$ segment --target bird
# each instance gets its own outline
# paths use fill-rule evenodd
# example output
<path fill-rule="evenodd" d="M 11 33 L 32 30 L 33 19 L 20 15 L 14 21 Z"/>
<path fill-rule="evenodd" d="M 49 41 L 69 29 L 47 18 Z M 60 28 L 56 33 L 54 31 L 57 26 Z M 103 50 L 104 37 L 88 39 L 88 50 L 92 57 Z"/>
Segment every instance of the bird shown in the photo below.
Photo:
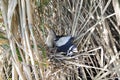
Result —
<path fill-rule="evenodd" d="M 46 28 L 48 32 L 48 36 L 47 36 L 45 44 L 48 46 L 46 47 L 53 48 L 55 43 L 54 43 L 56 38 L 56 34 L 55 33 L 52 29 Z"/>
<path fill-rule="evenodd" d="M 73 43 L 74 37 L 73 37 L 69 35 L 56 35 L 56 32 L 55 34 L 54 30 L 47 28 L 48 32 L 48 34 L 45 44 L 46 42 L 46 45 L 50 48 L 54 48 L 54 46 L 57 50 L 55 51 L 59 52 L 63 52 L 66 54 L 64 55 L 71 56 L 73 55 L 73 53 L 77 53 L 78 51 L 76 45 Z"/>
<path fill-rule="evenodd" d="M 64 53 L 68 56 L 72 56 L 74 54 L 72 53 L 77 53 L 78 51 L 76 45 L 73 44 L 74 37 L 70 36 L 66 35 L 68 36 L 58 36 L 57 34 L 55 42 L 55 46 L 57 47 L 57 52 L 66 52 Z"/>

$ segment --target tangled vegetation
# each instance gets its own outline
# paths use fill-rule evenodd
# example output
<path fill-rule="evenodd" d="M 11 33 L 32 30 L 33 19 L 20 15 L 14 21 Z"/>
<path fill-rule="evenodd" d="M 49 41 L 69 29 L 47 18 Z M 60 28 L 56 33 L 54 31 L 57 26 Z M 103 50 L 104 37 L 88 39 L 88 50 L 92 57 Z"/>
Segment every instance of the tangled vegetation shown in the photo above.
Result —
<path fill-rule="evenodd" d="M 120 0 L 1 0 L 0 3 L 0 47 L 0 80 L 114 80 L 118 80 L 120 77 Z M 45 27 L 49 27 L 54 30 L 57 34 L 62 35 L 70 35 L 75 37 L 74 43 L 76 44 L 79 51 L 78 53 L 74 54 L 74 56 L 70 57 L 54 52 L 49 52 L 45 44 L 45 42 L 47 35 L 47 31 Z"/>

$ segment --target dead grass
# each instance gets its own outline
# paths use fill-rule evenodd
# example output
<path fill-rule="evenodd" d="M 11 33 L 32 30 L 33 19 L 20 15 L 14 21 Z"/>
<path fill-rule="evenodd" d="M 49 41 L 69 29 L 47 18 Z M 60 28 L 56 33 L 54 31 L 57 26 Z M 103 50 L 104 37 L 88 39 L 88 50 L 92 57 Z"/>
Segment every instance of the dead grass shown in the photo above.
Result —
<path fill-rule="evenodd" d="M 91 80 L 108 80 L 112 79 L 113 80 L 120 77 L 120 58 L 119 60 L 120 52 L 120 26 L 119 21 L 120 23 L 119 6 L 119 2 L 110 0 L 53 0 L 38 0 L 34 1 L 30 0 L 2 0 L 0 3 L 2 18 L 0 16 L 0 21 L 1 25 L 0 30 L 3 36 L 1 41 L 0 39 L 0 65 L 1 63 L 0 69 L 1 73 L 0 74 L 0 80 L 19 80 L 17 79 L 24 80 Z M 59 53 L 50 53 L 45 44 L 44 44 L 46 39 L 47 33 L 45 26 L 50 27 L 59 35 L 65 34 L 63 35 L 71 35 L 75 37 L 74 43 L 77 45 L 79 52 L 72 57 L 68 57 L 64 56 Z M 3 24 L 2 20 L 4 22 L 4 26 Z M 2 29 L 5 28 L 5 30 Z"/>

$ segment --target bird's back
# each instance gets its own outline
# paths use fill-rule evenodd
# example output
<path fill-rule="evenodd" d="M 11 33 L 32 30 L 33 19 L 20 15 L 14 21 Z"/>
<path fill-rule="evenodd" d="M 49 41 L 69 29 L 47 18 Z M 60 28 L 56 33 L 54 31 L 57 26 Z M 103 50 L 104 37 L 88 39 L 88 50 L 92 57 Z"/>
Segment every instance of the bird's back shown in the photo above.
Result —
<path fill-rule="evenodd" d="M 59 47 L 69 43 L 72 43 L 73 39 L 73 37 L 71 36 L 56 36 L 55 44 L 58 48 Z"/>

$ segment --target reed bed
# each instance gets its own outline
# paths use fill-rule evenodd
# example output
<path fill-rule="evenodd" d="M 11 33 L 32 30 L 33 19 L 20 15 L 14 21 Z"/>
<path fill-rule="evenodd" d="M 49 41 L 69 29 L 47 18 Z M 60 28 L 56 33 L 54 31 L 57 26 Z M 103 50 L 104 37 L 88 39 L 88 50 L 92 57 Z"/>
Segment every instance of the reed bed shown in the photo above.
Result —
<path fill-rule="evenodd" d="M 0 3 L 0 65 L 1 63 L 0 70 L 0 80 L 119 80 L 120 78 L 120 6 L 120 0 L 1 0 Z M 45 27 L 48 27 L 54 30 L 57 34 L 62 35 L 70 35 L 75 37 L 74 43 L 77 45 L 79 52 L 75 54 L 71 57 L 66 56 L 56 52 L 50 52 L 46 46 L 45 42 L 47 35 L 47 31 Z"/>

